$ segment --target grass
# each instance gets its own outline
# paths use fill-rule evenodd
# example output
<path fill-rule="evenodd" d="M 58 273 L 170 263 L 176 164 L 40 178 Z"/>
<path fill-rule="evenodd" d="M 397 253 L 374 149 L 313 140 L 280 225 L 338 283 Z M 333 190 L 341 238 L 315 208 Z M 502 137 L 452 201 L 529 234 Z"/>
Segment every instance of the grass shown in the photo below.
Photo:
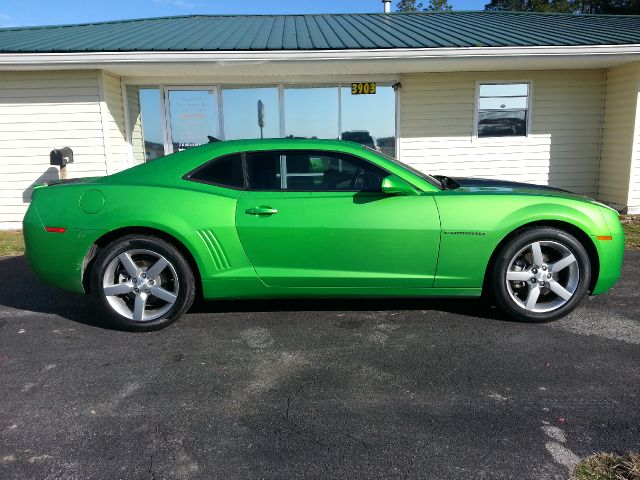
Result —
<path fill-rule="evenodd" d="M 22 231 L 18 230 L 0 231 L 0 256 L 13 255 L 22 255 L 24 252 L 24 244 L 23 240 Z"/>
<path fill-rule="evenodd" d="M 640 215 L 621 215 L 620 219 L 623 225 L 625 232 L 627 248 L 630 249 L 640 249 Z"/>
<path fill-rule="evenodd" d="M 579 463 L 574 469 L 569 480 L 640 480 L 640 453 L 629 454 L 623 456 L 606 453 L 599 453 L 586 458 Z"/>
<path fill-rule="evenodd" d="M 21 231 L 17 230 L 9 231 L 0 231 L 0 256 L 13 255 L 20 255 L 24 253 L 24 245 Z M 626 238 L 626 245 L 628 249 L 640 249 L 640 215 L 621 215 L 621 220 L 624 229 Z"/>

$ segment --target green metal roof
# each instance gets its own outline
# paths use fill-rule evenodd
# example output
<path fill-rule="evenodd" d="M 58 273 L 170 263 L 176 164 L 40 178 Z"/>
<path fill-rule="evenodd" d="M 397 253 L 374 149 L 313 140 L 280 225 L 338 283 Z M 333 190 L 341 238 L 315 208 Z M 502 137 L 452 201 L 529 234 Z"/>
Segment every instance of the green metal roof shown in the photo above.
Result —
<path fill-rule="evenodd" d="M 640 16 L 617 16 L 538 14 L 507 12 L 452 12 L 448 13 L 273 15 L 251 16 L 216 16 L 200 15 L 117 21 L 77 25 L 30 27 L 0 29 L 0 53 L 19 52 L 103 52 L 128 51 L 247 51 L 282 50 L 426 48 L 449 47 L 496 47 L 640 44 Z"/>

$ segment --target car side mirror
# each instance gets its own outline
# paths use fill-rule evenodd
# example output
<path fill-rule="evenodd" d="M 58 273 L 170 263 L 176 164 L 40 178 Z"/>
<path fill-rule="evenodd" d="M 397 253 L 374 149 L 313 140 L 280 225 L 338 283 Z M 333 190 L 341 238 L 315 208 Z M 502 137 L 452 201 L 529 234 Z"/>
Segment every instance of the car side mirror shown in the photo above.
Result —
<path fill-rule="evenodd" d="M 399 177 L 395 175 L 389 175 L 383 179 L 381 187 L 382 192 L 386 194 L 395 195 L 416 195 L 417 193 L 415 189 L 405 181 Z"/>

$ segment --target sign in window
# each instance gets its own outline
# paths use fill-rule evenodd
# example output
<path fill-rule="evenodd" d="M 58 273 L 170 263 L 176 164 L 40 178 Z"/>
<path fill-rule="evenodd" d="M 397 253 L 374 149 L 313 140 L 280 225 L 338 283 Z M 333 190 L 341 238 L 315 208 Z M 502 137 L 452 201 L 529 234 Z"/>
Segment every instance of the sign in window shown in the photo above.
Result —
<path fill-rule="evenodd" d="M 167 102 L 169 115 L 170 135 L 172 152 L 176 152 L 207 143 L 213 138 L 220 139 L 218 107 L 218 101 L 215 89 L 167 89 Z"/>

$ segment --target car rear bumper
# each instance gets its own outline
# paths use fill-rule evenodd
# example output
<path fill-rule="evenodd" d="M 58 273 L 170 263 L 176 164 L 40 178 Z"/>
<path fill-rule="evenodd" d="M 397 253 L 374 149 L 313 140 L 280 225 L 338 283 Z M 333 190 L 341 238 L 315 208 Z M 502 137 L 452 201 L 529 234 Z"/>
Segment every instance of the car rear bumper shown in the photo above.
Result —
<path fill-rule="evenodd" d="M 85 260 L 88 252 L 95 240 L 99 235 L 98 231 L 66 228 L 64 232 L 58 233 L 47 232 L 35 205 L 32 203 L 27 210 L 23 222 L 23 230 L 26 257 L 35 274 L 43 281 L 66 290 L 84 293 L 82 278 Z M 56 225 L 54 227 L 65 227 Z"/>

